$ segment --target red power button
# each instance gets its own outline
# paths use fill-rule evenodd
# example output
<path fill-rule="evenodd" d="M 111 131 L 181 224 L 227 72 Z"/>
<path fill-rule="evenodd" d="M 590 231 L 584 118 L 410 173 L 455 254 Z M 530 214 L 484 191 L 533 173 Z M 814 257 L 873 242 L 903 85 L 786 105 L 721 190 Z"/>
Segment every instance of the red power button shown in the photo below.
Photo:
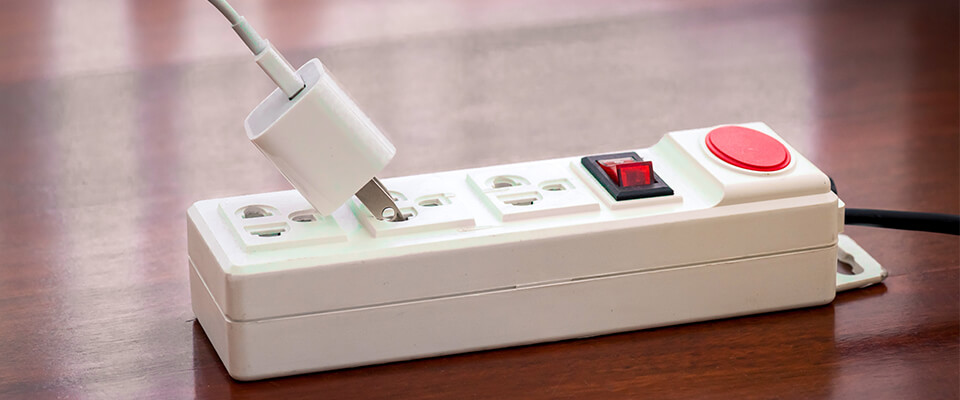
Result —
<path fill-rule="evenodd" d="M 720 159 L 732 165 L 742 168 L 755 171 L 778 171 L 789 165 L 791 158 L 789 151 L 781 142 L 759 131 L 739 126 L 725 126 L 714 129 L 706 135 L 706 144 L 709 150 Z"/>

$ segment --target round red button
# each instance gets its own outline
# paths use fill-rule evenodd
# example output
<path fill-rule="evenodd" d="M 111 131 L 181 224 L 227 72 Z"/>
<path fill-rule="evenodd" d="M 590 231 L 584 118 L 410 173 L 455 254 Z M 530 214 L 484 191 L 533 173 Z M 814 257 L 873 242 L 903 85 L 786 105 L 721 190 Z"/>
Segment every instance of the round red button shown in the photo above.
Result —
<path fill-rule="evenodd" d="M 739 126 L 725 126 L 714 129 L 706 135 L 706 144 L 709 150 L 720 159 L 732 165 L 742 168 L 757 171 L 776 171 L 785 168 L 791 161 L 790 153 L 781 142 L 759 131 Z"/>

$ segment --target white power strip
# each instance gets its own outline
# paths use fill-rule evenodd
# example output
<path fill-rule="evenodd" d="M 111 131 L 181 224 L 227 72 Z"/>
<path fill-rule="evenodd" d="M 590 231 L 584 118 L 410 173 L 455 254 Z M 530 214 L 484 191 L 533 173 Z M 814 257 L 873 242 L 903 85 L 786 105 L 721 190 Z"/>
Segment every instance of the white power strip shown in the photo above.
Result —
<path fill-rule="evenodd" d="M 639 162 L 630 162 L 616 175 L 606 175 L 598 160 L 622 159 L 624 154 L 565 158 L 388 179 L 384 180 L 408 221 L 377 220 L 359 201 L 351 201 L 329 216 L 319 216 L 296 190 L 201 201 L 188 210 L 188 244 L 193 310 L 232 377 L 247 380 L 603 334 L 830 303 L 838 291 L 879 282 L 886 274 L 874 260 L 843 234 L 843 204 L 831 190 L 828 178 L 762 123 L 738 125 L 763 134 L 786 153 L 785 159 L 751 159 L 735 152 L 741 144 L 707 140 L 713 128 L 668 133 L 656 146 L 632 151 L 653 166 L 650 185 L 607 189 L 629 174 L 650 172 Z M 646 191 L 654 196 L 617 201 L 611 191 Z M 841 259 L 854 265 L 856 276 L 837 275 L 838 243 Z"/>

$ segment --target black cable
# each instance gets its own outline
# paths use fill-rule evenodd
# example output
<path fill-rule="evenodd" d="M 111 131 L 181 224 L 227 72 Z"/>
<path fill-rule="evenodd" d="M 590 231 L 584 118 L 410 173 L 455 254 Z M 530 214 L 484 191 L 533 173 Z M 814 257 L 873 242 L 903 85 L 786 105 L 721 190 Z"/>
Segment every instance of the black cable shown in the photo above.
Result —
<path fill-rule="evenodd" d="M 845 213 L 845 224 L 886 228 L 960 235 L 960 216 L 948 214 L 867 209 L 858 209 L 846 208 Z"/>
<path fill-rule="evenodd" d="M 960 235 L 960 216 L 948 214 L 867 209 L 846 208 L 845 213 L 845 225 L 854 225 L 895 229 Z M 834 180 L 828 176 L 831 190 L 834 194 L 838 194 Z"/>

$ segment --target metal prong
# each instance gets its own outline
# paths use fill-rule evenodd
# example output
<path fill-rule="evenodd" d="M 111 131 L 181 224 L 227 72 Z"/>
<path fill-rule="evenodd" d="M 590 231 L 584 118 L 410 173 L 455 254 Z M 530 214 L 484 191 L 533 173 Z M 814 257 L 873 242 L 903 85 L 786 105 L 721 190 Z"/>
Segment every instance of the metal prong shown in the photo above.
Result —
<path fill-rule="evenodd" d="M 393 222 L 405 221 L 406 218 L 396 204 L 391 196 L 378 178 L 374 177 L 357 192 L 356 196 L 378 220 L 384 220 L 383 216 L 383 212 L 388 209 L 394 210 Z"/>

